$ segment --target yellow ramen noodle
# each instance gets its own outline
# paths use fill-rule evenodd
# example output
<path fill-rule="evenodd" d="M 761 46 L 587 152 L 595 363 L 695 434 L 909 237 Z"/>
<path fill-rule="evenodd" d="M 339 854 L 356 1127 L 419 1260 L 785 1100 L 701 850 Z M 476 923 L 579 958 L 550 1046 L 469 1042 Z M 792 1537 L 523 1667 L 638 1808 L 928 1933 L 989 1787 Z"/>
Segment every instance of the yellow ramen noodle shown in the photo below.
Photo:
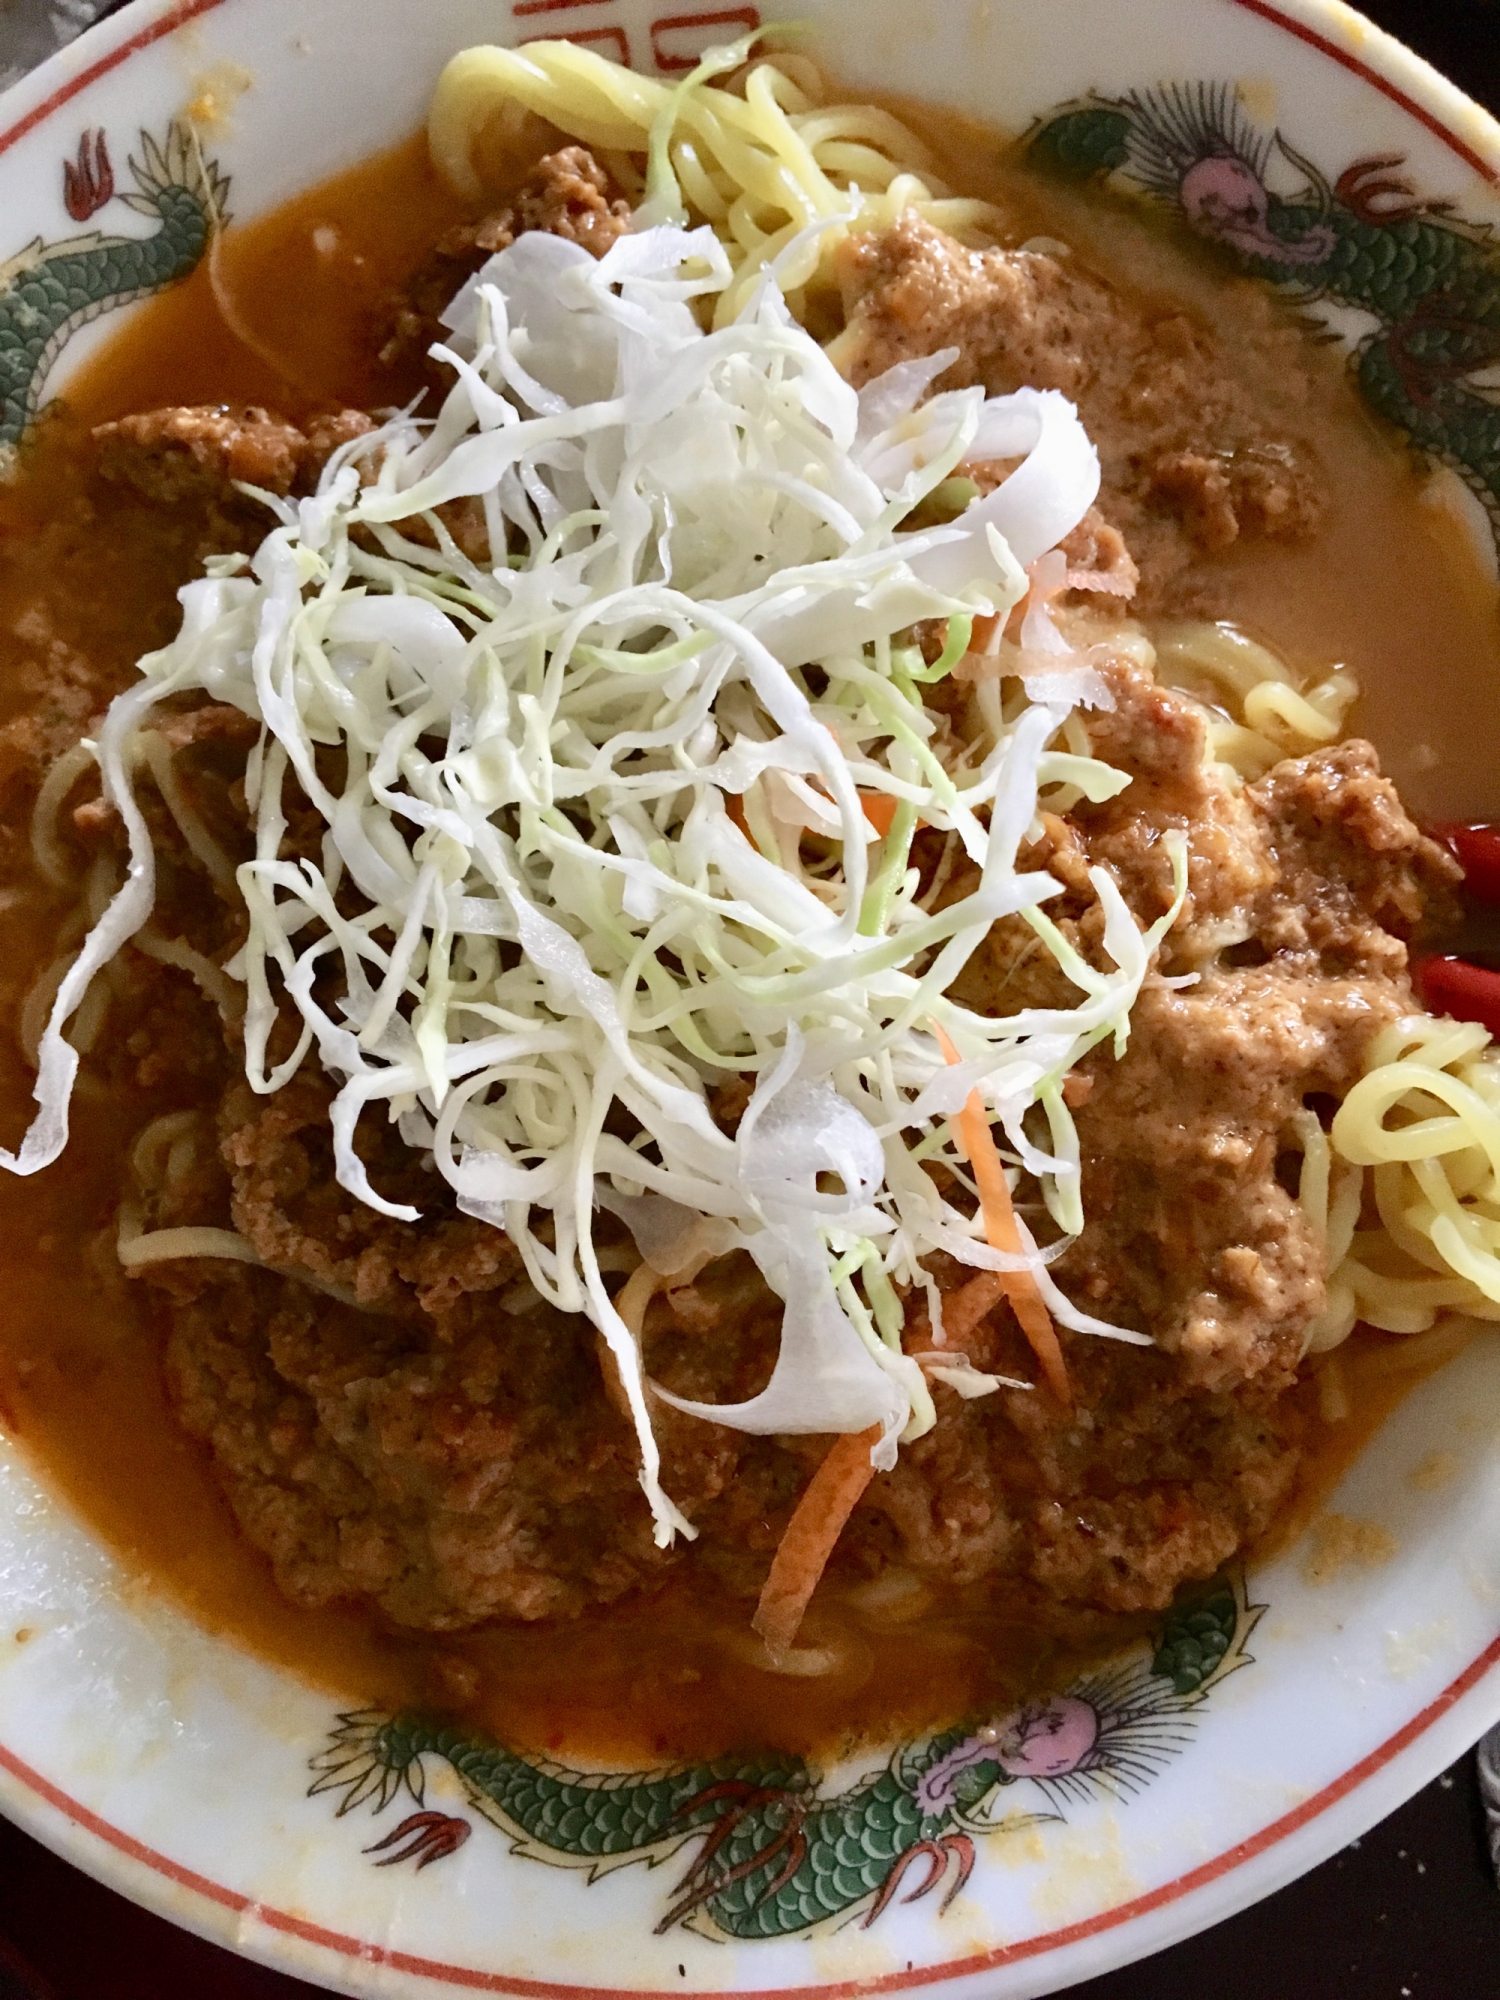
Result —
<path fill-rule="evenodd" d="M 933 174 L 929 151 L 898 119 L 873 106 L 823 103 L 817 70 L 795 58 L 757 62 L 742 79 L 741 93 L 712 85 L 708 78 L 742 69 L 756 36 L 746 36 L 675 85 L 633 73 L 566 42 L 468 49 L 447 64 L 434 95 L 427 128 L 433 161 L 458 194 L 475 201 L 486 193 L 482 164 L 486 141 L 506 136 L 530 113 L 597 151 L 625 188 L 643 197 L 645 221 L 711 225 L 728 251 L 737 279 L 717 300 L 715 324 L 729 324 L 740 311 L 759 274 L 773 264 L 794 316 L 807 318 L 807 293 L 833 290 L 832 257 L 848 228 L 885 228 L 910 207 L 960 239 L 979 240 L 993 216 L 986 203 L 951 196 Z"/>

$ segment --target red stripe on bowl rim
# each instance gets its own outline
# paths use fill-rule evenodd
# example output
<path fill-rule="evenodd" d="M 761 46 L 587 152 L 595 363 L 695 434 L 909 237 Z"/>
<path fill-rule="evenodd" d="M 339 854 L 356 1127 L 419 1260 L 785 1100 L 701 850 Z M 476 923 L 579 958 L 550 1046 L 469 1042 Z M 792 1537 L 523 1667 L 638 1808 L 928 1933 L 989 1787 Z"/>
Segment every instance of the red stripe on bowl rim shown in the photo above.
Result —
<path fill-rule="evenodd" d="M 1231 0 L 1233 4 L 1278 26 L 1367 82 L 1432 133 L 1490 185 L 1500 184 L 1500 167 L 1487 160 L 1437 116 L 1371 65 L 1310 25 L 1290 15 L 1267 0 Z"/>
<path fill-rule="evenodd" d="M 35 107 L 13 126 L 0 134 L 0 155 L 5 152 L 88 86 L 120 65 L 136 53 L 177 30 L 191 20 L 215 9 L 223 0 L 178 0 L 176 4 L 154 22 L 84 69 Z"/>
<path fill-rule="evenodd" d="M 1222 1854 L 1158 1888 L 1075 1924 L 969 1957 L 899 1973 L 805 1986 L 735 1989 L 729 2000 L 859 2000 L 862 1995 L 902 1991 L 1003 1968 L 1101 1935 L 1172 1904 L 1209 1885 L 1300 1831 L 1408 1749 L 1500 1662 L 1500 1637 L 1413 1719 L 1315 1795 Z M 517 1995 L 523 2000 L 600 2000 L 600 1996 L 619 1994 L 622 2000 L 682 2000 L 683 1989 L 581 1987 L 451 1965 L 357 1939 L 274 1908 L 190 1870 L 106 1821 L 0 1745 L 0 1767 L 56 1810 L 118 1852 L 219 1907 L 248 1916 L 265 1927 L 345 1957 L 469 1991 Z"/>

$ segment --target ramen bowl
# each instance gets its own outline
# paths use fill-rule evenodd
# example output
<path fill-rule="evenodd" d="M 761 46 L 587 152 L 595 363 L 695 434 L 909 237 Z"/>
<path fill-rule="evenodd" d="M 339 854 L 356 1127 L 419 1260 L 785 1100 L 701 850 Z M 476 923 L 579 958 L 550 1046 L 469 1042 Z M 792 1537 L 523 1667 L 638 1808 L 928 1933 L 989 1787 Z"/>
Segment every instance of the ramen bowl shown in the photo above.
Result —
<path fill-rule="evenodd" d="M 356 1708 L 197 1624 L 74 1516 L 8 1426 L 0 1436 L 0 1806 L 35 1836 L 126 1895 L 217 1942 L 341 1993 L 435 1998 L 455 1990 L 547 1996 L 731 1992 L 831 1996 L 931 1987 L 998 2000 L 1050 1992 L 1154 1951 L 1263 1897 L 1364 1831 L 1500 1718 L 1500 1341 L 1479 1327 L 1411 1388 L 1292 1540 L 1166 1612 L 1132 1649 L 1037 1704 L 816 1767 L 788 1758 L 622 1772 L 531 1754 L 417 1716 Z M 1484 232 L 1500 220 L 1500 129 L 1435 74 L 1335 0 L 1111 0 L 807 0 L 815 49 L 847 85 L 927 99 L 1011 133 L 1049 163 L 1167 205 L 1240 276 L 1284 290 L 1355 355 L 1395 345 L 1412 310 L 1400 276 L 1427 257 L 1480 272 L 1500 268 Z M 753 6 L 659 15 L 652 0 L 513 0 L 137 0 L 7 93 L 0 109 L 0 435 L 11 445 L 140 298 L 193 270 L 210 235 L 206 187 L 247 221 L 415 131 L 446 58 L 467 45 L 561 35 L 650 72 L 685 74 L 701 49 L 758 25 Z M 1496 496 L 1416 400 L 1376 406 L 1430 454 L 1433 494 L 1470 536 L 1476 589 L 1494 591 Z M 1310 173 L 1329 194 L 1313 220 L 1289 220 Z M 706 1876 L 703 1856 L 727 1843 L 746 1865 Z M 1464 690 L 1467 716 L 1487 716 L 1494 688 Z"/>

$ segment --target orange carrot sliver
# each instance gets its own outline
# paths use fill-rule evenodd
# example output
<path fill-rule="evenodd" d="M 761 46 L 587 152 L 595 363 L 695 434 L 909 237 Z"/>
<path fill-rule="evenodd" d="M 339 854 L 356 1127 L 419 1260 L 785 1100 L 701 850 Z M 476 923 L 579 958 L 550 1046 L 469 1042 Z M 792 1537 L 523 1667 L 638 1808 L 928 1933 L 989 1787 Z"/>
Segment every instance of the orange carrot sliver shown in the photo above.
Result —
<path fill-rule="evenodd" d="M 1001 621 L 998 616 L 986 614 L 974 618 L 968 650 L 970 656 L 993 656 L 997 654 L 1001 637 Z"/>
<path fill-rule="evenodd" d="M 972 1169 L 979 1192 L 987 1240 L 992 1248 L 1016 1256 L 1023 1252 L 1005 1172 L 979 1094 L 972 1091 L 956 1120 L 957 1134 Z M 1047 1307 L 1029 1271 L 1019 1270 L 998 1273 L 1009 1302 L 1054 1394 L 1065 1407 L 1072 1407 L 1072 1395 L 1064 1358 Z M 956 1064 L 962 1059 L 941 1025 L 932 1023 L 947 1063 Z"/>
<path fill-rule="evenodd" d="M 872 1479 L 871 1451 L 881 1435 L 878 1425 L 860 1433 L 845 1434 L 837 1438 L 801 1496 L 778 1545 L 751 1624 L 773 1654 L 786 1652 L 792 1646 L 810 1599 L 848 1519 Z"/>
<path fill-rule="evenodd" d="M 897 807 L 897 800 L 890 794 L 862 790 L 858 794 L 865 818 L 878 836 L 884 839 L 889 835 Z"/>
<path fill-rule="evenodd" d="M 942 1304 L 942 1323 L 945 1341 L 949 1343 L 962 1343 L 1006 1293 L 1002 1273 L 981 1270 L 956 1290 L 945 1295 Z"/>

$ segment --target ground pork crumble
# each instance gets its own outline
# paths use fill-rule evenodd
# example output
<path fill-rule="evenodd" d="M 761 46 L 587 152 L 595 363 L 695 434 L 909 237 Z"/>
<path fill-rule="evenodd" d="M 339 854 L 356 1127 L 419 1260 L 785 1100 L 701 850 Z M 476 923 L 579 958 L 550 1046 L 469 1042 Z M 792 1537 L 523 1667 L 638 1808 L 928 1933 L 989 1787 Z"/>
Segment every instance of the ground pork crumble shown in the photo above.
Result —
<path fill-rule="evenodd" d="M 1164 1607 L 1184 1580 L 1207 1577 L 1264 1531 L 1296 1479 L 1301 1432 L 1293 1385 L 1306 1322 L 1324 1302 L 1324 1257 L 1279 1170 L 1293 1113 L 1349 1087 L 1373 1034 L 1412 1004 L 1405 947 L 1451 874 L 1359 741 L 1286 762 L 1242 789 L 1205 762 L 1203 712 L 1125 660 L 1104 664 L 1115 708 L 1090 720 L 1095 752 L 1133 775 L 1119 799 L 1051 820 L 1020 866 L 1050 869 L 1066 891 L 1049 910 L 1083 953 L 1098 952 L 1102 922 L 1086 869 L 1108 866 L 1142 925 L 1170 905 L 1169 828 L 1189 840 L 1189 901 L 1136 1008 L 1126 1055 L 1097 1049 L 1069 1082 L 1082 1151 L 1086 1229 L 1055 1275 L 1090 1312 L 1154 1334 L 1151 1350 L 1061 1334 L 1077 1397 L 1070 1413 L 1038 1388 L 967 1402 L 938 1385 L 939 1424 L 872 1484 L 835 1558 L 854 1577 L 897 1563 L 934 1580 L 1009 1579 L 1043 1603 L 1132 1611 Z M 696 1544 L 654 1548 L 631 1427 L 613 1404 L 592 1327 L 537 1303 L 503 1234 L 457 1214 L 443 1184 L 392 1132 L 360 1131 L 374 1184 L 424 1211 L 411 1226 L 363 1208 L 334 1183 L 326 1082 L 306 1072 L 269 1100 L 248 1091 L 235 1045 L 181 974 L 129 948 L 119 980 L 129 1025 L 100 1060 L 106 1075 L 142 1087 L 173 1061 L 193 1079 L 200 1114 L 190 1170 L 147 1199 L 146 1225 L 234 1227 L 268 1267 L 188 1261 L 146 1268 L 180 1420 L 207 1445 L 239 1521 L 300 1605 L 364 1597 L 404 1626 L 434 1630 L 579 1614 L 686 1565 L 751 1596 L 825 1439 L 753 1439 L 656 1407 L 666 1487 L 701 1531 Z M 945 383 L 1057 387 L 1076 400 L 1105 465 L 1102 497 L 1070 553 L 1084 567 L 1139 574 L 1146 608 L 1174 590 L 1199 556 L 1240 537 L 1305 535 L 1323 507 L 1321 472 L 1292 427 L 1267 429 L 1205 332 L 1183 315 L 1144 316 L 1084 270 L 1032 251 L 968 251 L 913 216 L 847 250 L 842 364 L 856 383 L 913 354 L 960 349 Z M 182 565 L 210 546 L 239 546 L 255 513 L 236 481 L 281 495 L 307 491 L 328 453 L 373 422 L 347 410 L 296 427 L 267 410 L 175 409 L 128 417 L 97 432 L 96 509 L 168 510 Z M 447 298 L 488 256 L 528 228 L 550 229 L 600 254 L 627 225 L 627 206 L 581 147 L 551 155 L 505 209 L 442 238 L 381 330 L 387 358 L 426 352 Z M 655 1300 L 644 1330 L 648 1372 L 683 1397 L 736 1401 L 763 1386 L 775 1356 L 780 1306 L 739 1254 Z M 12 807 L 117 689 L 122 668 L 63 657 L 38 610 L 36 700 L 0 734 L 0 768 Z M 221 838 L 246 846 L 240 720 L 207 706 L 173 716 L 184 781 Z M 963 1003 L 994 1013 L 1076 996 L 1014 921 L 997 925 L 955 989 Z M 163 880 L 156 927 L 222 958 L 237 943 L 234 912 L 207 905 L 164 814 L 155 814 Z M 937 1259 L 944 1293 L 964 1295 L 962 1347 L 976 1366 L 1030 1379 L 1032 1355 L 995 1287 L 976 1304 L 974 1273 Z M 83 848 L 120 838 L 112 816 L 82 797 L 70 831 Z M 907 1344 L 928 1343 L 925 1305 L 912 1300 Z M 940 842 L 920 834 L 914 858 L 935 872 Z"/>
<path fill-rule="evenodd" d="M 1243 538 L 1296 538 L 1314 530 L 1327 504 L 1324 476 L 1298 418 L 1302 375 L 1292 333 L 1255 292 L 1246 293 L 1245 313 L 1262 324 L 1249 370 L 1232 371 L 1214 333 L 1184 312 L 1143 308 L 1073 261 L 1040 250 L 967 249 L 910 211 L 887 233 L 852 237 L 843 254 L 842 279 L 848 325 L 835 350 L 856 386 L 904 360 L 956 347 L 960 356 L 936 384 L 939 389 L 981 384 L 990 395 L 1026 386 L 1059 390 L 1075 402 L 1102 461 L 1101 513 L 1124 536 L 1141 577 L 1135 608 L 1149 613 L 1190 602 L 1194 557 L 1219 552 Z"/>

